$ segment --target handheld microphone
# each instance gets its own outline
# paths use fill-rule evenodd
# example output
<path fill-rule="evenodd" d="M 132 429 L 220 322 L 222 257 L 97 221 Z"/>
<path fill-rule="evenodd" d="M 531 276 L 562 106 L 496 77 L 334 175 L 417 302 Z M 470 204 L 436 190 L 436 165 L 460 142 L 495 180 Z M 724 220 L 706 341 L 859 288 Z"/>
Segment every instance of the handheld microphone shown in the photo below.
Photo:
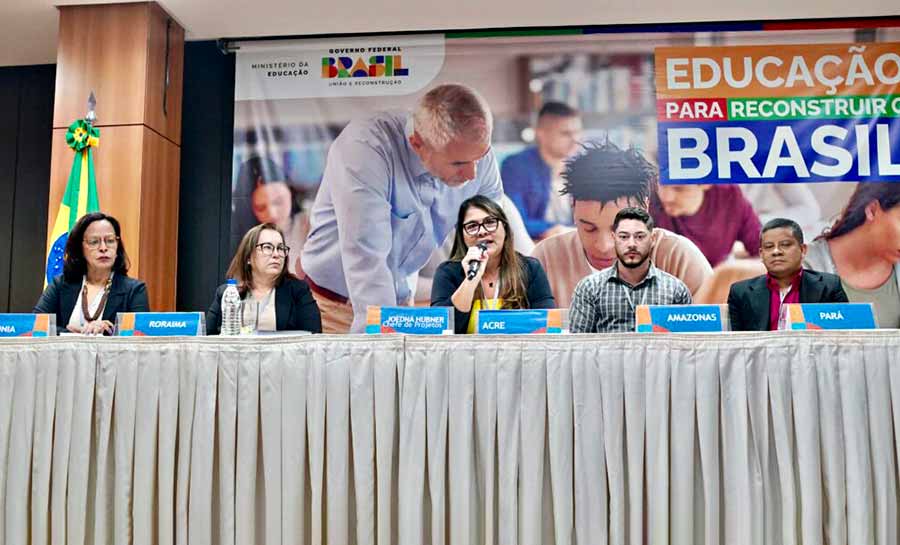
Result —
<path fill-rule="evenodd" d="M 474 279 L 481 265 L 481 261 L 474 261 L 474 260 L 469 263 L 467 275 L 467 279 L 470 280 Z M 487 250 L 487 244 L 484 242 L 479 242 L 477 246 L 481 251 L 482 258 Z"/>

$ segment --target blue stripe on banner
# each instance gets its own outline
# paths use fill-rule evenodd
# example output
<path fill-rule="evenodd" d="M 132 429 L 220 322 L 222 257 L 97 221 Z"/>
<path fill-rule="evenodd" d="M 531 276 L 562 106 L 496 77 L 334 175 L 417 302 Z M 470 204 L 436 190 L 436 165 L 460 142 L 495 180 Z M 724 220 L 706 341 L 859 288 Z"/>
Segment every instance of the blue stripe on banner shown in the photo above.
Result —
<path fill-rule="evenodd" d="M 824 119 L 793 121 L 695 122 L 660 122 L 658 126 L 660 178 L 662 184 L 771 183 L 849 181 L 881 181 L 900 182 L 900 118 L 878 118 L 874 119 Z"/>

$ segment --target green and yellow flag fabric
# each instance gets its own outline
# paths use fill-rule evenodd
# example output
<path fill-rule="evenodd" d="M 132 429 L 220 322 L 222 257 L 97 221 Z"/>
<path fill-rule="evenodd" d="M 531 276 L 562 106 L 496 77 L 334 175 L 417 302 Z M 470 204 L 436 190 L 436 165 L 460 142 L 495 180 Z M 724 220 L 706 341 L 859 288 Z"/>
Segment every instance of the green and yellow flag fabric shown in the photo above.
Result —
<path fill-rule="evenodd" d="M 78 220 L 86 214 L 99 211 L 99 205 L 93 160 L 91 149 L 99 146 L 99 130 L 93 127 L 86 120 L 78 120 L 71 124 L 66 134 L 66 142 L 75 153 L 73 164 L 50 237 L 47 257 L 46 282 L 50 283 L 57 276 L 62 273 L 64 252 L 69 232 Z"/>

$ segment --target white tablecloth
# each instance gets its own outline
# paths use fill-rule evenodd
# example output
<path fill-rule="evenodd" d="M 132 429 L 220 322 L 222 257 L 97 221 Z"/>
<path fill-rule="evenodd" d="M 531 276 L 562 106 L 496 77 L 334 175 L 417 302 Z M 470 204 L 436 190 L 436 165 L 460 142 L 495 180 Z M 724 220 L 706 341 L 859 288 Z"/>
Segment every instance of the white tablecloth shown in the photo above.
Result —
<path fill-rule="evenodd" d="M 254 339 L 57 339 L 0 342 L 0 543 L 351 544 L 722 544 L 898 544 L 897 438 L 900 431 L 900 331 L 836 333 L 808 332 L 700 336 L 650 335 L 495 337 L 318 336 Z"/>

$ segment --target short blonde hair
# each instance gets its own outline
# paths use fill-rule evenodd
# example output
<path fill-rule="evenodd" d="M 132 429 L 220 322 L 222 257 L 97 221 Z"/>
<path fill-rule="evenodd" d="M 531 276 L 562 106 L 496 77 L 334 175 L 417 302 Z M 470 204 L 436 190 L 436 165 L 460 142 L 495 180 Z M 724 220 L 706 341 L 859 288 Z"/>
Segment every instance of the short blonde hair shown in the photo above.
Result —
<path fill-rule="evenodd" d="M 421 98 L 413 115 L 414 129 L 426 143 L 436 148 L 441 149 L 458 137 L 481 142 L 490 142 L 493 121 L 490 109 L 483 97 L 474 90 L 461 84 L 446 84 L 435 87 Z"/>

